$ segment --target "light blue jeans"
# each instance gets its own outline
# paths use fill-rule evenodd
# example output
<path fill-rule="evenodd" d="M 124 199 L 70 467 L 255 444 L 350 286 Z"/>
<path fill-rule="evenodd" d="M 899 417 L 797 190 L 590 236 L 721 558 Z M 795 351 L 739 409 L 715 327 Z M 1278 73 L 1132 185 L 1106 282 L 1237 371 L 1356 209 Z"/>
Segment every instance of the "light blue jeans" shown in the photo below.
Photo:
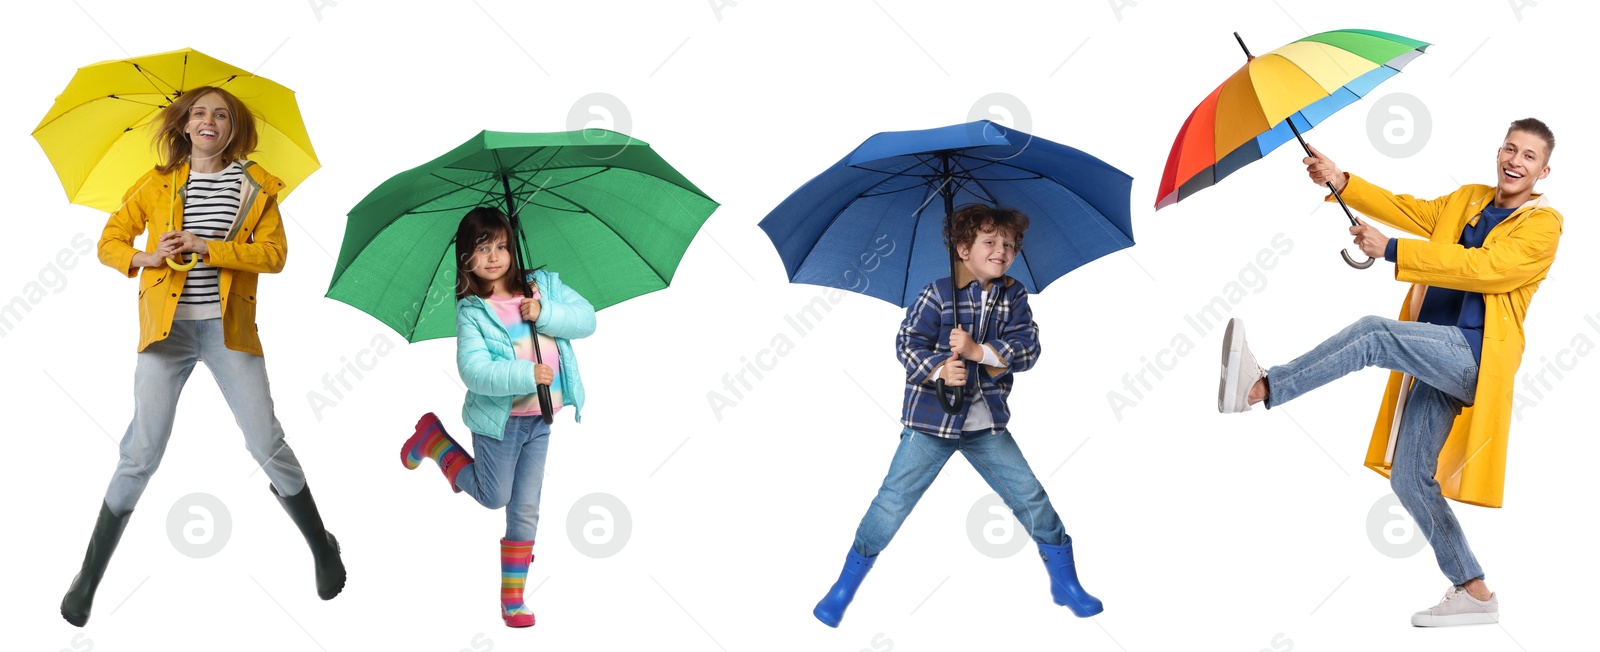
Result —
<path fill-rule="evenodd" d="M 1464 335 L 1454 326 L 1409 322 L 1369 316 L 1361 319 L 1292 362 L 1269 369 L 1267 408 L 1282 404 L 1349 373 L 1371 365 L 1410 374 L 1415 379 L 1403 414 L 1391 471 L 1391 487 L 1433 549 L 1441 571 L 1455 585 L 1485 576 L 1435 478 L 1438 456 L 1461 409 L 1474 404 L 1479 366 Z"/>
<path fill-rule="evenodd" d="M 473 433 L 474 462 L 466 466 L 455 479 L 456 486 L 484 506 L 493 509 L 506 508 L 506 539 L 512 541 L 535 541 L 539 517 L 539 508 L 551 427 L 539 416 L 512 416 L 507 420 L 503 438 L 496 439 L 477 432 Z"/>
<path fill-rule="evenodd" d="M 151 344 L 138 354 L 135 377 L 135 412 L 120 444 L 120 461 L 105 494 L 105 503 L 113 514 L 121 515 L 133 510 L 164 455 L 173 428 L 179 395 L 197 362 L 203 361 L 213 375 L 243 434 L 246 447 L 281 496 L 297 495 L 305 486 L 305 477 L 295 454 L 286 444 L 280 423 L 275 416 L 263 356 L 228 349 L 224 343 L 221 319 L 173 321 L 167 337 Z"/>
<path fill-rule="evenodd" d="M 951 456 L 959 450 L 1011 510 L 1035 542 L 1048 545 L 1065 545 L 1068 539 L 1061 521 L 1040 482 L 1032 471 L 1012 435 L 1006 430 L 968 432 L 955 439 L 927 435 L 906 427 L 882 485 L 858 528 L 853 546 L 855 552 L 864 557 L 874 557 L 885 548 Z"/>

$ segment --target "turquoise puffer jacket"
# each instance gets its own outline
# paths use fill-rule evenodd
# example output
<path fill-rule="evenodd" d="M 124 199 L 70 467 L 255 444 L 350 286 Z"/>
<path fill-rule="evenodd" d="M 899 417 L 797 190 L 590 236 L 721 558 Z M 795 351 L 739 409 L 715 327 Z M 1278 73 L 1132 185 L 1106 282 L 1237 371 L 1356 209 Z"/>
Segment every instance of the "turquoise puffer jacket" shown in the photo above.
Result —
<path fill-rule="evenodd" d="M 537 388 L 533 363 L 516 359 L 509 333 L 482 298 L 470 296 L 457 302 L 457 360 L 459 374 L 467 388 L 462 417 L 469 430 L 497 439 L 502 439 L 514 397 L 535 393 Z M 595 332 L 595 310 L 586 299 L 560 282 L 558 274 L 538 269 L 529 275 L 541 291 L 541 311 L 535 326 L 538 332 L 555 337 L 560 358 L 562 403 L 576 408 L 575 419 L 580 421 L 585 391 L 570 340 L 585 337 Z"/>

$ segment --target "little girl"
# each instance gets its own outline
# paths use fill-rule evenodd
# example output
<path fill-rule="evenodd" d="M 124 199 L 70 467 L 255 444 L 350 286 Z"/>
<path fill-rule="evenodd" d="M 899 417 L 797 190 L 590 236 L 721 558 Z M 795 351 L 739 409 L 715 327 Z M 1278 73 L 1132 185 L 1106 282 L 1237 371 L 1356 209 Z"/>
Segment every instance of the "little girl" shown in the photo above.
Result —
<path fill-rule="evenodd" d="M 509 627 L 531 627 L 536 620 L 522 598 L 539 516 L 539 504 L 550 429 L 541 411 L 536 391 L 539 385 L 550 386 L 552 412 L 571 404 L 579 421 L 584 398 L 583 387 L 569 339 L 589 336 L 595 329 L 594 309 L 586 299 L 561 283 L 557 274 L 540 269 L 525 274 L 512 254 L 511 226 L 504 213 L 494 207 L 477 207 L 464 216 L 456 234 L 458 371 L 468 390 L 462 416 L 472 435 L 476 460 L 446 433 L 435 414 L 424 414 L 400 452 L 406 468 L 415 469 L 425 457 L 434 459 L 456 492 L 465 492 L 489 509 L 506 508 L 507 530 L 501 542 L 502 618 Z M 532 298 L 524 298 L 520 278 L 532 284 Z M 538 345 L 544 363 L 537 363 L 533 347 Z M 537 332 L 537 343 L 528 325 L 531 321 Z"/>

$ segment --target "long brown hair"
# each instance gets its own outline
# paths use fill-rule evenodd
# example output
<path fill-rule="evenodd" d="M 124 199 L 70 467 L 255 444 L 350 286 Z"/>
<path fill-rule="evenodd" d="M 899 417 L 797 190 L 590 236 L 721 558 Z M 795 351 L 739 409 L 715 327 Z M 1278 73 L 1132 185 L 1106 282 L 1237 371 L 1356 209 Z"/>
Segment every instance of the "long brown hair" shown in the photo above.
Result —
<path fill-rule="evenodd" d="M 508 218 L 499 208 L 491 206 L 480 206 L 470 210 L 460 222 L 455 238 L 456 268 L 456 295 L 458 300 L 471 296 L 486 297 L 492 293 L 492 285 L 478 277 L 471 269 L 474 251 L 477 245 L 503 237 L 511 251 L 511 257 L 506 274 L 511 276 L 514 288 L 523 289 L 524 274 L 514 248 L 517 247 Z"/>
<path fill-rule="evenodd" d="M 222 99 L 227 108 L 231 126 L 229 140 L 222 153 L 229 163 L 245 158 L 256 149 L 258 142 L 258 133 L 253 115 L 241 100 L 229 92 L 217 87 L 201 86 L 181 93 L 161 112 L 157 129 L 152 140 L 159 157 L 157 168 L 162 174 L 168 174 L 189 158 L 192 148 L 192 143 L 185 132 L 193 105 L 208 93 L 215 93 Z"/>

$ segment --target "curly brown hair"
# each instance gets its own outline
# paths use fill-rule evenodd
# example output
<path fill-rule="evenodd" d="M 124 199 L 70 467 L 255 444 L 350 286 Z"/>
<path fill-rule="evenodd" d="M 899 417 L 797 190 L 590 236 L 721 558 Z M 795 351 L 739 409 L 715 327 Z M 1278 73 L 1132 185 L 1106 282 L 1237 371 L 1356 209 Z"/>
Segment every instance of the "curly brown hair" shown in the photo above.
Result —
<path fill-rule="evenodd" d="M 241 160 L 256 150 L 258 143 L 258 133 L 253 114 L 240 99 L 227 91 L 217 87 L 201 86 L 184 92 L 163 109 L 157 118 L 158 123 L 153 135 L 153 145 L 158 151 L 160 159 L 157 169 L 165 175 L 189 158 L 192 144 L 184 132 L 190 120 L 189 113 L 195 103 L 209 93 L 216 93 L 226 106 L 231 123 L 230 138 L 221 155 L 229 162 Z"/>
<path fill-rule="evenodd" d="M 947 247 L 953 249 L 962 244 L 970 245 L 976 241 L 977 235 L 980 231 L 997 231 L 1009 234 L 1012 238 L 1017 252 L 1022 252 L 1024 234 L 1029 226 L 1029 217 L 1017 209 L 994 207 L 978 203 L 970 203 L 957 208 L 955 212 L 945 218 L 942 233 Z"/>

